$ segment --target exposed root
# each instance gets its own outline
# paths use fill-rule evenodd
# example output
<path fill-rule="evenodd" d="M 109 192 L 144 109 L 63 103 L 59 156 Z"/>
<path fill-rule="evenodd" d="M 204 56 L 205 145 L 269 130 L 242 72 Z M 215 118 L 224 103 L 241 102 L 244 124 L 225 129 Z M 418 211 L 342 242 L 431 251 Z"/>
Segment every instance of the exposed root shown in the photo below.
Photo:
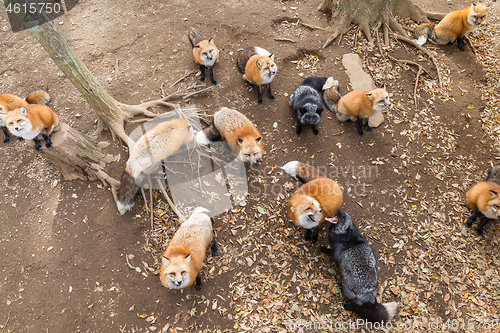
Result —
<path fill-rule="evenodd" d="M 428 71 L 424 69 L 421 65 L 415 62 L 408 60 L 400 60 L 388 55 L 389 59 L 396 62 L 404 63 L 413 65 L 418 67 L 418 70 L 414 86 L 414 99 L 415 109 L 417 109 L 417 91 L 419 79 L 422 72 L 424 71 L 426 72 L 432 77 Z"/>
<path fill-rule="evenodd" d="M 426 49 L 421 46 L 415 42 L 415 41 L 397 34 L 394 34 L 394 37 L 407 43 L 412 45 L 424 53 L 427 54 L 434 64 L 435 65 L 438 76 L 439 87 L 442 88 L 442 80 L 441 73 L 439 69 L 439 65 L 436 58 Z"/>
<path fill-rule="evenodd" d="M 313 25 L 302 22 L 298 23 L 312 30 L 325 30 L 325 28 L 320 27 Z"/>

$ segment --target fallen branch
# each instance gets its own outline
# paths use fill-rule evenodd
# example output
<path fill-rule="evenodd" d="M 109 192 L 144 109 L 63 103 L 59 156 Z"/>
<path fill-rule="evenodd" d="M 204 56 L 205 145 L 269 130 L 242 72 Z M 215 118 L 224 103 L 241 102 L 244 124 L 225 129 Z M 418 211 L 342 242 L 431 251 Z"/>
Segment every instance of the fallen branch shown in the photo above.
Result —
<path fill-rule="evenodd" d="M 285 41 L 295 43 L 297 43 L 291 39 L 285 38 L 274 38 L 275 41 Z"/>
<path fill-rule="evenodd" d="M 1 332 L 2 333 L 3 333 L 9 321 L 10 317 L 10 315 L 11 311 L 9 310 L 8 316 L 6 321 Z"/>
<path fill-rule="evenodd" d="M 312 30 L 327 30 L 324 28 L 313 25 L 302 22 L 299 22 L 299 24 L 304 26 Z"/>
<path fill-rule="evenodd" d="M 171 88 L 188 77 L 191 75 L 198 73 L 198 69 L 197 71 L 194 71 L 186 74 L 172 84 L 170 87 Z"/>
<path fill-rule="evenodd" d="M 170 198 L 168 194 L 164 188 L 163 183 L 162 185 L 158 179 L 157 182 L 158 180 L 159 189 L 161 190 L 165 197 L 168 203 L 172 209 L 183 223 L 185 221 L 187 220 L 185 216 L 179 211 Z"/>
<path fill-rule="evenodd" d="M 439 69 L 439 65 L 436 58 L 427 50 L 415 42 L 415 41 L 408 38 L 402 36 L 398 34 L 396 34 L 392 35 L 396 38 L 405 42 L 412 45 L 418 49 L 422 52 L 429 56 L 429 57 L 435 65 L 438 76 L 438 79 L 439 87 L 442 88 L 442 80 L 441 73 Z"/>

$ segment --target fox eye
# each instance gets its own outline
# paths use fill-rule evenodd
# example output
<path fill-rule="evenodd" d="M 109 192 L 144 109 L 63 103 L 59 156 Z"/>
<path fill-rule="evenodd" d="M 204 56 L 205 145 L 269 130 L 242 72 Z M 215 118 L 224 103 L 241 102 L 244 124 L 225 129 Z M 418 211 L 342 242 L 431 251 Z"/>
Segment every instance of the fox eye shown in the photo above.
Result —
<path fill-rule="evenodd" d="M 21 119 L 17 120 L 18 123 L 22 122 L 21 121 Z"/>
<path fill-rule="evenodd" d="M 175 277 L 175 273 L 173 272 L 172 272 L 168 274 L 172 277 Z"/>
<path fill-rule="evenodd" d="M 250 154 L 245 154 L 246 157 L 250 157 Z"/>
<path fill-rule="evenodd" d="M 309 207 L 304 210 L 307 211 L 311 210 L 311 208 Z"/>
<path fill-rule="evenodd" d="M 181 275 L 184 276 L 186 273 L 186 271 L 181 271 Z"/>

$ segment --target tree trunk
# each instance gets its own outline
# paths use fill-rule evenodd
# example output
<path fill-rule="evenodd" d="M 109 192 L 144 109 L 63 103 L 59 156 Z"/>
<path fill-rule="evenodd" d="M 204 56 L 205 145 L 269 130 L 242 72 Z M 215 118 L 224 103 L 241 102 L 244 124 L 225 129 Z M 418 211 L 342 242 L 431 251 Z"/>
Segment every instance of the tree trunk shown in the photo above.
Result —
<path fill-rule="evenodd" d="M 370 31 L 370 27 L 374 26 L 378 28 L 382 26 L 384 30 L 385 45 L 389 45 L 387 29 L 390 28 L 398 32 L 403 36 L 407 36 L 406 32 L 396 20 L 394 16 L 407 17 L 417 22 L 428 22 L 428 18 L 437 19 L 444 17 L 440 14 L 426 13 L 417 6 L 410 0 L 360 0 L 356 1 L 346 0 L 322 0 L 318 10 L 331 14 L 332 18 L 328 28 L 332 33 L 322 48 L 325 48 L 334 40 L 346 32 L 350 29 L 351 24 L 358 25 L 360 29 L 365 35 L 369 43 L 373 46 L 374 42 Z"/>

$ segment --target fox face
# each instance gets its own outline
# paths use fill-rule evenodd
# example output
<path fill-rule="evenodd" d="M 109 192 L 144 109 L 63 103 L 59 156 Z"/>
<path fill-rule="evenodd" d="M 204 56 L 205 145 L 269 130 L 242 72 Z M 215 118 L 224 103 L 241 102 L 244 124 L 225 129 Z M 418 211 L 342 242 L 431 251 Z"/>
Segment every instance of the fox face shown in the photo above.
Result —
<path fill-rule="evenodd" d="M 218 51 L 214 44 L 213 38 L 208 41 L 204 40 L 194 47 L 194 48 L 200 52 L 200 57 L 203 63 L 203 65 L 208 66 L 212 66 L 217 59 L 218 57 Z"/>
<path fill-rule="evenodd" d="M 22 135 L 32 131 L 32 125 L 28 118 L 27 114 L 27 110 L 22 106 L 19 110 L 8 112 L 6 118 L 6 124 L 8 128 L 11 133 L 17 136 L 26 137 Z"/>
<path fill-rule="evenodd" d="M 370 101 L 372 104 L 374 110 L 378 113 L 385 109 L 386 107 L 390 107 L 391 105 L 389 95 L 385 89 L 384 90 L 385 85 L 384 84 L 381 88 L 375 89 L 367 93 L 366 96 Z"/>
<path fill-rule="evenodd" d="M 340 209 L 337 209 L 336 214 L 332 217 L 325 217 L 325 221 L 329 222 L 331 225 L 329 231 L 330 234 L 337 235 L 345 234 L 352 224 L 352 220 L 349 214 L 340 211 Z"/>
<path fill-rule="evenodd" d="M 474 4 L 474 2 L 471 6 L 471 10 L 468 16 L 467 20 L 469 24 L 473 25 L 478 26 L 483 23 L 486 18 L 488 12 L 488 8 L 486 5 L 482 4 Z"/>
<path fill-rule="evenodd" d="M 251 138 L 238 138 L 238 142 L 240 151 L 238 155 L 239 159 L 244 162 L 248 162 L 252 164 L 259 164 L 262 157 L 262 136 L 255 139 L 250 137 Z"/>
<path fill-rule="evenodd" d="M 487 211 L 482 213 L 486 216 L 491 219 L 500 219 L 500 197 L 498 196 L 498 192 L 490 189 L 489 194 L 490 197 L 487 203 Z"/>
<path fill-rule="evenodd" d="M 256 65 L 259 70 L 261 76 L 263 80 L 262 84 L 266 84 L 270 83 L 277 72 L 277 67 L 274 61 L 274 54 L 272 54 L 268 57 L 264 57 L 256 61 Z"/>
<path fill-rule="evenodd" d="M 295 202 L 291 202 L 290 210 L 292 213 L 296 223 L 306 229 L 310 229 L 314 228 L 319 225 L 319 220 L 318 218 L 322 211 L 318 202 L 312 198 L 307 196 L 303 196 L 299 198 Z"/>
<path fill-rule="evenodd" d="M 316 125 L 320 122 L 321 118 L 319 114 L 319 113 L 323 111 L 322 109 L 318 109 L 317 105 L 311 104 L 306 104 L 305 106 L 299 109 L 299 113 L 298 116 L 300 120 L 301 123 L 305 124 Z"/>
<path fill-rule="evenodd" d="M 182 289 L 186 287 L 190 281 L 190 277 L 189 270 L 190 272 L 189 264 L 191 260 L 191 255 L 183 256 L 182 255 L 171 258 L 162 257 L 162 264 L 165 268 L 162 276 L 160 276 L 163 286 L 173 289 Z"/>

